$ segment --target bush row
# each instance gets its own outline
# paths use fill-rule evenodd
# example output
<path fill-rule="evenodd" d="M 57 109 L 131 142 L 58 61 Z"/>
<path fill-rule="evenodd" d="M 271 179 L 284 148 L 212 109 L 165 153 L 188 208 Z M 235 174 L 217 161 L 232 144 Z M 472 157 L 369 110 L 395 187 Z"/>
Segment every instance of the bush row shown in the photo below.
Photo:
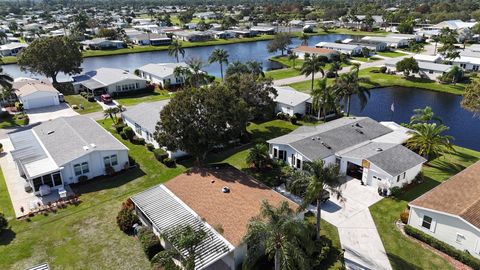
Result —
<path fill-rule="evenodd" d="M 90 102 L 95 102 L 95 99 L 93 94 L 85 92 L 80 92 L 80 95 L 86 99 Z"/>
<path fill-rule="evenodd" d="M 176 163 L 174 159 L 168 157 L 168 153 L 163 149 L 159 148 L 153 150 L 154 155 L 157 160 L 162 163 L 166 166 L 170 168 L 175 167 L 176 165 Z"/>
<path fill-rule="evenodd" d="M 150 260 L 158 253 L 163 250 L 163 249 L 160 242 L 158 237 L 154 234 L 152 230 L 146 227 L 143 227 L 139 229 L 138 233 L 138 237 L 141 244 L 142 248 L 146 255 L 149 260 Z"/>
<path fill-rule="evenodd" d="M 436 249 L 445 253 L 459 261 L 475 269 L 480 269 L 480 260 L 474 257 L 470 254 L 468 252 L 459 250 L 450 245 L 447 244 L 419 230 L 412 227 L 413 226 L 405 225 L 405 233 L 431 246 Z"/>

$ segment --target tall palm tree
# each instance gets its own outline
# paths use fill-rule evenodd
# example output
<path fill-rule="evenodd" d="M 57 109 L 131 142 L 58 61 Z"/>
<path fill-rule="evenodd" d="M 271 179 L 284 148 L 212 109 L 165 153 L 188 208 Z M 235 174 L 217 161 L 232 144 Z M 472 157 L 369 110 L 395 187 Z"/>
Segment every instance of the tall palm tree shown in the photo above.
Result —
<path fill-rule="evenodd" d="M 296 180 L 299 181 L 306 181 L 306 189 L 304 199 L 302 204 L 302 208 L 305 208 L 312 203 L 315 202 L 317 207 L 316 234 L 317 241 L 320 239 L 321 221 L 321 206 L 324 190 L 327 190 L 334 194 L 338 199 L 343 200 L 341 189 L 342 181 L 343 176 L 339 173 L 339 166 L 335 164 L 326 165 L 323 160 L 314 160 L 316 161 L 304 163 L 303 169 L 307 172 L 306 178 Z"/>
<path fill-rule="evenodd" d="M 298 55 L 294 53 L 290 53 L 292 54 L 289 54 L 288 59 L 290 61 L 294 64 L 292 66 L 294 70 L 296 67 L 296 59 L 298 59 Z"/>
<path fill-rule="evenodd" d="M 203 63 L 200 59 L 194 58 L 187 60 L 187 67 L 178 66 L 174 70 L 174 75 L 177 77 L 181 77 L 185 78 L 185 82 L 191 86 L 198 87 L 203 84 L 207 83 L 208 79 L 206 72 L 202 71 Z"/>
<path fill-rule="evenodd" d="M 434 48 L 434 55 L 438 54 L 437 53 L 437 47 L 439 40 L 440 42 L 440 36 L 438 35 L 436 35 L 432 37 L 432 39 L 435 43 Z"/>
<path fill-rule="evenodd" d="M 334 73 L 335 74 L 335 78 L 338 77 L 338 71 L 342 70 L 342 63 L 338 61 L 334 61 L 330 64 L 330 68 L 329 71 Z"/>
<path fill-rule="evenodd" d="M 350 110 L 351 100 L 352 95 L 357 95 L 360 102 L 361 110 L 363 110 L 367 103 L 370 96 L 370 92 L 367 88 L 359 86 L 361 82 L 369 82 L 366 78 L 359 77 L 358 67 L 354 66 L 350 72 L 342 74 L 335 80 L 334 84 L 334 88 L 337 96 L 341 97 L 347 100 L 347 116 L 351 115 L 350 114 Z"/>
<path fill-rule="evenodd" d="M 328 58 L 324 56 L 318 56 L 314 54 L 305 58 L 305 60 L 299 72 L 307 77 L 311 75 L 312 76 L 311 81 L 311 90 L 312 92 L 314 87 L 315 73 L 320 72 L 324 77 L 324 71 L 322 67 L 324 67 L 328 60 Z"/>
<path fill-rule="evenodd" d="M 453 137 L 448 135 L 443 135 L 441 134 L 450 129 L 446 126 L 441 124 L 439 126 L 435 123 L 422 123 L 418 124 L 414 124 L 410 133 L 413 135 L 407 140 L 406 145 L 409 149 L 415 151 L 429 161 L 432 158 L 451 151 L 455 151 L 453 147 L 451 142 L 453 139 Z"/>
<path fill-rule="evenodd" d="M 261 76 L 261 77 L 265 77 L 265 74 L 263 70 L 263 66 L 261 62 L 252 60 L 252 61 L 245 62 L 248 69 L 248 71 L 258 77 Z"/>
<path fill-rule="evenodd" d="M 301 44 L 305 46 L 308 46 L 308 41 L 310 38 L 310 36 L 304 33 L 299 37 L 299 40 L 303 41 L 302 42 Z"/>
<path fill-rule="evenodd" d="M 168 240 L 168 242 L 172 244 L 173 248 L 164 250 L 154 256 L 151 261 L 152 265 L 157 266 L 165 267 L 165 269 L 176 269 L 195 270 L 195 260 L 198 255 L 198 248 L 207 236 L 207 233 L 201 229 L 195 229 L 188 225 L 184 227 L 177 227 L 172 229 L 170 233 L 165 233 L 162 237 Z M 175 264 L 174 260 L 179 261 L 184 268 L 180 268 Z"/>
<path fill-rule="evenodd" d="M 217 49 L 213 50 L 208 60 L 210 64 L 217 62 L 220 64 L 221 77 L 223 81 L 224 76 L 223 75 L 223 65 L 224 63 L 228 65 L 228 60 L 229 56 L 228 52 L 224 49 Z"/>
<path fill-rule="evenodd" d="M 426 106 L 425 108 L 421 109 L 414 109 L 414 114 L 410 119 L 410 125 L 412 125 L 420 123 L 425 123 L 436 122 L 440 124 L 442 123 L 442 119 L 437 116 L 435 116 L 435 114 L 430 106 Z"/>
<path fill-rule="evenodd" d="M 327 85 L 327 79 L 322 79 L 317 82 L 318 87 L 314 89 L 311 93 L 312 99 L 312 108 L 318 112 L 318 117 L 320 120 L 320 113 L 323 109 L 323 118 L 326 123 L 326 116 L 328 112 L 336 108 L 336 100 L 335 93 L 332 87 Z"/>
<path fill-rule="evenodd" d="M 262 201 L 260 215 L 251 219 L 248 225 L 244 241 L 248 246 L 245 264 L 250 267 L 261 254 L 265 254 L 270 258 L 274 257 L 275 270 L 298 269 L 308 269 L 306 256 L 301 247 L 308 239 L 308 234 L 306 226 L 302 221 L 297 219 L 294 210 L 291 209 L 286 201 L 282 201 L 278 207 L 274 207 L 265 200 Z"/>
<path fill-rule="evenodd" d="M 117 113 L 119 112 L 119 108 L 115 107 L 110 107 L 104 110 L 104 115 L 105 119 L 108 118 L 110 118 L 112 120 L 113 124 L 117 124 Z"/>
<path fill-rule="evenodd" d="M 257 168 L 260 169 L 264 168 L 267 163 L 270 159 L 269 154 L 269 149 L 267 144 L 263 143 L 260 143 L 256 144 L 250 149 L 246 159 L 247 164 L 252 165 L 253 165 Z"/>
<path fill-rule="evenodd" d="M 176 58 L 177 64 L 179 61 L 179 55 L 181 55 L 183 59 L 185 55 L 185 51 L 182 46 L 179 40 L 173 40 L 171 44 L 170 44 L 168 48 L 168 52 L 169 56 L 173 56 Z"/>

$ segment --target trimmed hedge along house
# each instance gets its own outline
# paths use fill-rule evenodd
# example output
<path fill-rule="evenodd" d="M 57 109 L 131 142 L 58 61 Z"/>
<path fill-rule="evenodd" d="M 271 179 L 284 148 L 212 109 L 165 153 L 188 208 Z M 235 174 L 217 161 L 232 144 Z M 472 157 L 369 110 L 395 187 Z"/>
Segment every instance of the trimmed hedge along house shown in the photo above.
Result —
<path fill-rule="evenodd" d="M 117 171 L 124 169 L 129 164 L 128 153 L 128 148 L 106 131 L 92 119 L 82 116 L 75 116 L 71 117 L 63 117 L 37 125 L 31 129 L 9 134 L 14 149 L 11 153 L 20 174 L 32 188 L 35 193 L 40 195 L 40 187 L 46 185 L 53 189 L 58 189 L 67 184 L 76 183 L 83 177 L 89 179 L 106 174 L 106 170 L 110 167 Z"/>

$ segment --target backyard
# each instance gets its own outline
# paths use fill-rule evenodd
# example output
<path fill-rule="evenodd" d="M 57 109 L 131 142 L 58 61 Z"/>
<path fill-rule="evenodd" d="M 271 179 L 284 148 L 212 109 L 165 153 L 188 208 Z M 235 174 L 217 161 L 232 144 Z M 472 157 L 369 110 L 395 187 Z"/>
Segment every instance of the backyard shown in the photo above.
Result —
<path fill-rule="evenodd" d="M 410 189 L 397 198 L 386 198 L 370 207 L 370 210 L 385 248 L 393 269 L 422 269 L 426 270 L 431 269 L 454 269 L 444 259 L 433 253 L 423 248 L 418 244 L 407 238 L 396 228 L 395 221 L 399 219 L 400 213 L 406 209 L 408 202 L 413 200 L 421 195 L 480 159 L 480 152 L 475 151 L 459 147 L 455 147 L 456 152 L 436 159 L 428 165 L 424 166 L 423 170 L 425 181 L 421 184 Z"/>
<path fill-rule="evenodd" d="M 153 102 L 168 99 L 173 97 L 174 93 L 171 93 L 165 90 L 156 89 L 154 92 L 142 93 L 136 94 L 131 96 L 119 97 L 117 97 L 113 98 L 119 103 L 124 106 L 132 106 L 140 103 L 147 102 Z"/>
<path fill-rule="evenodd" d="M 96 102 L 90 102 L 85 98 L 80 95 L 75 94 L 73 95 L 66 95 L 64 96 L 65 100 L 65 102 L 69 104 L 70 106 L 77 105 L 79 108 L 75 110 L 77 112 L 81 114 L 85 114 L 97 111 L 101 111 L 102 109 L 100 105 Z M 80 108 L 83 106 L 83 109 Z"/>

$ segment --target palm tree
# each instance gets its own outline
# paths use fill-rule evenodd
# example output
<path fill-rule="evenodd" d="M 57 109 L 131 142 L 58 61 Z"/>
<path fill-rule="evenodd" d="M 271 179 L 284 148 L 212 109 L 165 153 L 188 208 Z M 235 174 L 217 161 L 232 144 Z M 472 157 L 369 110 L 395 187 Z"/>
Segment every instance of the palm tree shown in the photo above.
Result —
<path fill-rule="evenodd" d="M 425 108 L 421 109 L 414 109 L 414 114 L 410 119 L 410 125 L 421 123 L 439 122 L 437 123 L 441 124 L 442 122 L 441 118 L 437 117 L 430 106 L 426 106 Z"/>
<path fill-rule="evenodd" d="M 298 59 L 298 55 L 294 53 L 290 53 L 292 54 L 289 54 L 288 59 L 290 61 L 294 64 L 292 65 L 293 69 L 297 68 L 296 67 L 296 63 L 295 65 L 296 59 Z"/>
<path fill-rule="evenodd" d="M 329 71 L 334 73 L 335 74 L 335 78 L 338 77 L 338 71 L 342 70 L 342 66 L 341 62 L 337 61 L 333 61 L 330 65 L 330 67 Z"/>
<path fill-rule="evenodd" d="M 304 33 L 299 37 L 299 40 L 303 41 L 302 42 L 301 44 L 305 46 L 308 46 L 308 41 L 310 38 L 310 36 Z"/>
<path fill-rule="evenodd" d="M 104 118 L 110 118 L 112 120 L 113 124 L 117 124 L 117 116 L 116 116 L 119 111 L 120 110 L 116 107 L 110 107 L 104 110 Z"/>
<path fill-rule="evenodd" d="M 201 59 L 196 58 L 192 58 L 187 60 L 187 67 L 178 66 L 174 70 L 174 75 L 177 77 L 181 77 L 185 78 L 185 82 L 191 86 L 198 87 L 203 84 L 207 83 L 208 79 L 206 72 L 202 71 L 203 63 Z"/>
<path fill-rule="evenodd" d="M 267 144 L 263 143 L 258 143 L 253 146 L 249 151 L 246 161 L 248 165 L 253 165 L 257 168 L 260 169 L 264 168 L 267 163 L 270 159 L 269 154 L 269 149 Z"/>
<path fill-rule="evenodd" d="M 463 71 L 459 66 L 453 65 L 448 72 L 444 75 L 446 79 L 450 79 L 453 84 L 457 83 L 458 82 L 462 79 L 463 75 Z"/>
<path fill-rule="evenodd" d="M 354 66 L 350 72 L 342 74 L 335 80 L 333 88 L 335 89 L 335 93 L 340 97 L 347 100 L 347 116 L 349 116 L 350 112 L 351 99 L 352 95 L 357 95 L 361 106 L 361 110 L 363 110 L 367 103 L 370 96 L 370 91 L 366 88 L 360 86 L 360 82 L 369 82 L 366 78 L 359 77 L 358 66 Z"/>
<path fill-rule="evenodd" d="M 210 64 L 217 62 L 220 64 L 221 77 L 223 81 L 224 76 L 223 75 L 223 63 L 227 64 L 228 66 L 228 60 L 229 56 L 228 52 L 224 49 L 217 49 L 213 50 L 208 60 Z"/>
<path fill-rule="evenodd" d="M 336 108 L 336 102 L 335 93 L 332 87 L 327 85 L 327 79 L 322 79 L 317 82 L 318 87 L 314 89 L 311 93 L 312 99 L 312 108 L 318 112 L 318 117 L 320 120 L 320 113 L 323 109 L 323 114 L 324 122 L 326 122 L 326 116 L 328 112 Z"/>
<path fill-rule="evenodd" d="M 301 68 L 300 73 L 306 76 L 307 77 L 311 75 L 312 75 L 311 82 L 311 90 L 312 92 L 314 87 L 315 73 L 319 72 L 322 73 L 322 78 L 324 75 L 324 71 L 322 67 L 325 66 L 325 65 L 328 60 L 328 58 L 324 56 L 311 55 L 311 56 L 306 57 L 304 63 L 303 63 Z"/>
<path fill-rule="evenodd" d="M 308 240 L 308 235 L 307 228 L 301 220 L 297 219 L 294 210 L 291 209 L 286 201 L 282 201 L 278 207 L 274 207 L 265 200 L 262 201 L 260 215 L 251 219 L 248 225 L 244 241 L 248 247 L 245 264 L 250 267 L 262 253 L 274 259 L 275 270 L 294 269 L 308 269 L 305 253 L 301 248 Z"/>
<path fill-rule="evenodd" d="M 451 136 L 441 134 L 450 129 L 446 126 L 441 124 L 439 126 L 435 123 L 419 123 L 412 126 L 411 137 L 407 140 L 406 145 L 411 150 L 415 151 L 429 161 L 433 157 L 435 157 L 447 152 L 451 151 L 455 151 L 453 147 L 451 142 L 454 138 Z"/>
<path fill-rule="evenodd" d="M 5 104 L 6 99 L 8 99 L 12 96 L 13 92 L 12 88 L 13 78 L 9 75 L 3 72 L 3 68 L 0 67 L 0 89 L 2 100 Z M 2 63 L 2 60 L 0 56 L 0 64 Z"/>
<path fill-rule="evenodd" d="M 303 209 L 315 201 L 317 209 L 316 232 L 316 237 L 318 241 L 320 239 L 321 221 L 321 206 L 324 190 L 327 190 L 336 195 L 337 199 L 343 200 L 342 193 L 340 188 L 342 184 L 342 178 L 343 178 L 339 172 L 339 166 L 335 164 L 326 165 L 323 160 L 314 160 L 316 161 L 303 163 L 305 164 L 303 168 L 306 173 L 306 178 L 296 180 L 306 182 L 306 190 L 302 205 Z"/>
<path fill-rule="evenodd" d="M 177 227 L 172 229 L 170 233 L 165 233 L 162 237 L 172 244 L 173 248 L 164 250 L 154 256 L 151 261 L 152 265 L 157 266 L 165 267 L 165 269 L 176 269 L 195 270 L 195 260 L 198 255 L 198 247 L 202 244 L 203 240 L 207 237 L 207 233 L 201 229 L 194 229 L 189 225 L 184 227 Z M 180 268 L 175 264 L 174 260 L 179 261 L 184 268 Z"/>
<path fill-rule="evenodd" d="M 265 74 L 263 70 L 263 66 L 261 62 L 251 60 L 253 61 L 250 61 L 246 62 L 246 64 L 248 71 L 258 77 L 261 76 L 261 77 L 265 77 Z"/>
<path fill-rule="evenodd" d="M 183 48 L 181 44 L 178 40 L 174 40 L 169 46 L 168 48 L 168 52 L 169 56 L 174 56 L 176 59 L 178 64 L 179 60 L 179 55 L 183 55 L 182 56 L 183 59 L 185 55 L 185 51 Z"/>
<path fill-rule="evenodd" d="M 440 36 L 438 35 L 436 35 L 432 37 L 432 39 L 435 43 L 434 51 L 434 55 L 438 54 L 437 53 L 437 47 L 439 40 L 440 42 Z"/>

